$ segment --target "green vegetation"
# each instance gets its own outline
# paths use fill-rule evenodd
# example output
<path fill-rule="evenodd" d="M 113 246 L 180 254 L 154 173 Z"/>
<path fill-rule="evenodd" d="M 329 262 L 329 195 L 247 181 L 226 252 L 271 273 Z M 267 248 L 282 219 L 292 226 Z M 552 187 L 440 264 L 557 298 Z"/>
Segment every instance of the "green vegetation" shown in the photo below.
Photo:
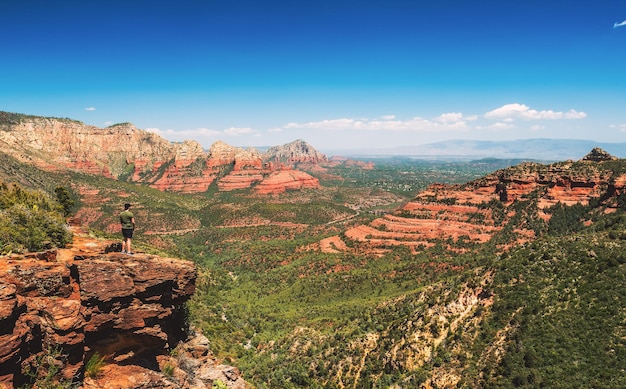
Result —
<path fill-rule="evenodd" d="M 57 348 L 53 347 L 49 347 L 46 352 L 41 354 L 30 364 L 25 367 L 25 372 L 30 382 L 20 387 L 24 389 L 30 388 L 53 389 L 70 389 L 77 388 L 79 384 L 67 379 L 60 378 L 60 367 L 64 365 L 58 362 L 63 358 L 63 353 Z"/>
<path fill-rule="evenodd" d="M 521 162 L 521 160 L 510 160 L 488 159 L 464 162 L 437 161 L 423 160 L 406 157 L 391 157 L 387 158 L 375 158 L 362 161 L 367 162 L 374 161 L 374 166 L 372 170 L 367 170 L 357 166 L 339 166 L 332 169 L 332 174 L 337 179 L 330 179 L 325 176 L 320 178 L 323 185 L 362 188 L 376 188 L 383 191 L 410 197 L 434 182 L 463 183 L 477 179 L 496 170 L 511 166 Z"/>
<path fill-rule="evenodd" d="M 404 246 L 387 247 L 385 253 L 372 253 L 364 243 L 347 240 L 344 233 L 349 226 L 366 223 L 382 212 L 393 210 L 432 182 L 463 183 L 506 166 L 505 162 L 492 160 L 449 163 L 402 159 L 377 161 L 373 171 L 342 166 L 331 170 L 321 179 L 325 187 L 319 190 L 291 192 L 272 197 L 261 197 L 246 191 L 182 195 L 78 173 L 51 174 L 52 182 L 25 167 L 11 164 L 11 169 L 43 192 L 26 191 L 28 198 L 45 198 L 59 215 L 73 208 L 74 192 L 98 194 L 80 199 L 90 210 L 90 227 L 105 235 L 124 202 L 132 202 L 139 227 L 138 244 L 194 261 L 198 267 L 197 293 L 188 305 L 191 321 L 209 338 L 213 355 L 240 368 L 245 378 L 259 388 L 361 388 L 416 387 L 427 382 L 431 387 L 452 386 L 468 388 L 559 387 L 626 388 L 622 365 L 626 357 L 626 253 L 625 196 L 609 197 L 610 186 L 588 205 L 556 205 L 540 211 L 538 190 L 507 205 L 497 199 L 481 204 L 478 212 L 466 217 L 478 223 L 485 220 L 484 212 L 489 212 L 500 232 L 487 244 L 478 245 L 465 236 L 433 243 L 415 252 Z M 322 254 L 315 245 L 330 236 L 342 236 L 352 251 Z M 536 240 L 508 251 L 502 249 L 518 238 L 520 225 L 535 232 Z M 540 172 L 543 165 L 529 163 L 495 172 L 505 179 L 517 171 Z M 577 175 L 597 173 L 590 164 L 568 162 Z M 603 171 L 626 172 L 624 160 L 600 165 Z M 28 210 L 45 208 L 45 201 L 28 200 L 24 206 Z M 71 188 L 55 192 L 56 182 L 72 182 Z M 9 185 L 5 190 L 8 199 L 19 197 Z M 417 219 L 425 217 L 408 211 L 399 214 Z M 552 216 L 548 222 L 539 216 L 542 211 Z M 455 205 L 456 199 L 447 197 L 442 202 Z"/>
<path fill-rule="evenodd" d="M 212 389 L 226 389 L 228 388 L 226 384 L 222 381 L 221 380 L 217 380 L 213 382 Z"/>
<path fill-rule="evenodd" d="M 65 217 L 69 216 L 74 211 L 77 202 L 74 197 L 75 197 L 66 187 L 59 186 L 54 189 L 56 196 L 57 200 L 63 209 L 63 213 Z"/>
<path fill-rule="evenodd" d="M 623 362 L 626 358 L 626 294 L 622 288 L 626 279 L 626 264 L 625 243 L 622 239 L 614 240 L 605 232 L 584 231 L 580 234 L 538 240 L 529 246 L 516 251 L 496 266 L 497 274 L 494 284 L 496 299 L 484 336 L 495 336 L 496 329 L 509 328 L 507 341 L 503 346 L 505 353 L 501 360 L 491 359 L 485 369 L 489 374 L 488 387 L 549 387 L 554 388 L 591 387 L 617 388 L 626 386 L 626 377 L 623 373 Z M 626 226 L 621 215 L 608 230 L 622 232 Z"/>
<path fill-rule="evenodd" d="M 106 364 L 104 357 L 97 352 L 95 352 L 90 358 L 85 365 L 85 376 L 95 378 L 100 374 L 102 367 Z"/>
<path fill-rule="evenodd" d="M 202 266 L 197 293 L 191 304 L 192 317 L 211 340 L 214 352 L 234 362 L 254 384 L 261 388 L 325 387 L 387 387 L 394 384 L 418 386 L 445 371 L 458 379 L 458 387 L 572 387 L 597 387 L 618 388 L 624 386 L 619 361 L 624 359 L 624 310 L 626 299 L 619 286 L 624 284 L 623 238 L 626 227 L 622 214 L 604 215 L 598 201 L 593 200 L 589 206 L 558 204 L 545 211 L 553 216 L 548 224 L 538 216 L 537 196 L 532 194 L 505 208 L 499 200 L 484 205 L 504 229 L 491 242 L 463 255 L 447 252 L 441 244 L 417 254 L 399 246 L 381 257 L 353 254 L 325 254 L 300 250 L 328 231 L 320 227 L 288 232 L 272 227 L 231 228 L 217 232 L 206 229 L 176 239 L 176 245 Z M 497 247 L 516 238 L 515 227 L 523 225 L 535 231 L 539 239 L 530 246 L 499 255 Z M 493 305 L 477 303 L 462 316 L 441 314 L 473 290 L 495 300 Z M 429 351 L 418 365 L 409 364 L 421 348 Z M 509 219 L 504 216 L 515 209 L 515 216 Z M 589 228 L 584 221 L 594 221 Z"/>
<path fill-rule="evenodd" d="M 168 377 L 172 377 L 174 374 L 175 370 L 175 366 L 169 363 L 165 363 L 162 368 L 161 370 L 164 375 Z"/>
<path fill-rule="evenodd" d="M 106 128 L 112 128 L 120 126 L 128 126 L 133 124 L 129 122 L 122 122 L 120 123 L 116 123 L 109 126 Z"/>
<path fill-rule="evenodd" d="M 20 253 L 28 251 L 39 251 L 54 247 L 63 247 L 71 241 L 71 234 L 66 225 L 65 220 L 66 205 L 69 213 L 69 195 L 67 190 L 59 188 L 59 193 L 68 196 L 64 204 L 59 204 L 44 192 L 40 191 L 29 191 L 17 185 L 0 183 L 0 255 L 12 252 Z"/>
<path fill-rule="evenodd" d="M 46 120 L 53 119 L 58 120 L 62 122 L 69 123 L 77 123 L 82 124 L 82 122 L 75 120 L 67 118 L 42 117 L 38 116 L 28 115 L 23 114 L 0 111 L 0 130 L 6 131 L 16 124 L 26 121 L 39 120 Z"/>

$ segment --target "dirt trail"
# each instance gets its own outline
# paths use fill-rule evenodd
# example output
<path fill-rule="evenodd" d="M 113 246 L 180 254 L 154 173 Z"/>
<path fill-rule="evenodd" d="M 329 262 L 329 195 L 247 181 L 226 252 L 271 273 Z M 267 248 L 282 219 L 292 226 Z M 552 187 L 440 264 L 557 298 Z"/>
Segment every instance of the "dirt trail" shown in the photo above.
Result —
<path fill-rule="evenodd" d="M 99 239 L 91 236 L 82 226 L 71 225 L 70 229 L 73 235 L 73 242 L 64 248 L 57 249 L 57 262 L 72 262 L 75 256 L 83 254 L 94 253 L 101 253 L 105 251 L 105 248 L 111 244 L 117 242 L 114 240 Z"/>

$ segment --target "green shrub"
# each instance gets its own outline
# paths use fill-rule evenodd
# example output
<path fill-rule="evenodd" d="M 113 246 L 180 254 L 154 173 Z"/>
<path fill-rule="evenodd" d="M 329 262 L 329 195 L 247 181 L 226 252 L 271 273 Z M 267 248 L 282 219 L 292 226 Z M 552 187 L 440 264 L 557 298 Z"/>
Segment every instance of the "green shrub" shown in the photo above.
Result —
<path fill-rule="evenodd" d="M 7 185 L 1 182 L 0 187 L 0 255 L 12 252 L 38 251 L 55 247 L 63 247 L 71 241 L 71 234 L 66 224 L 64 207 L 49 197 L 46 193 L 39 191 L 28 191 L 16 185 Z M 68 193 L 60 189 L 59 193 Z M 68 205 L 70 201 L 66 199 Z"/>
<path fill-rule="evenodd" d="M 64 356 L 59 347 L 49 347 L 45 352 L 38 355 L 35 359 L 32 364 L 28 365 L 24 368 L 24 373 L 29 379 L 30 383 L 20 387 L 20 389 L 34 388 L 43 389 L 71 389 L 79 386 L 70 380 L 64 379 L 59 377 L 63 363 Z"/>
<path fill-rule="evenodd" d="M 175 366 L 169 363 L 166 363 L 162 368 L 161 370 L 164 375 L 168 377 L 172 377 L 174 373 L 175 369 Z"/>
<path fill-rule="evenodd" d="M 85 366 L 85 375 L 92 378 L 97 377 L 105 363 L 105 358 L 97 352 L 95 352 L 88 361 Z"/>
<path fill-rule="evenodd" d="M 59 214 L 39 209 L 37 207 L 29 208 L 21 204 L 19 204 L 7 209 L 0 211 L 0 253 L 4 254 L 10 252 L 39 251 L 55 247 L 64 247 L 67 243 L 71 242 L 71 234 L 63 219 Z"/>
<path fill-rule="evenodd" d="M 55 193 L 57 197 L 58 203 L 63 207 L 64 216 L 69 216 L 72 212 L 76 202 L 73 198 L 72 194 L 70 192 L 67 188 L 59 186 L 55 188 Z"/>
<path fill-rule="evenodd" d="M 226 384 L 222 381 L 221 380 L 217 380 L 213 382 L 212 389 L 226 389 L 228 388 Z"/>

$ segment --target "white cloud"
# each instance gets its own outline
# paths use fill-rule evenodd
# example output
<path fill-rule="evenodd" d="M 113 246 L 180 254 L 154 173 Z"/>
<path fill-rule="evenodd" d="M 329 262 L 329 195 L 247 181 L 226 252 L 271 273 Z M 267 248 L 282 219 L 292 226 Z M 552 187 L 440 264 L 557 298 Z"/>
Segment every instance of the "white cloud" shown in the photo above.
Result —
<path fill-rule="evenodd" d="M 94 107 L 88 107 L 84 109 L 87 111 L 94 111 L 97 109 Z"/>
<path fill-rule="evenodd" d="M 444 113 L 435 118 L 434 121 L 441 123 L 444 123 L 457 122 L 463 119 L 463 117 L 462 113 Z"/>
<path fill-rule="evenodd" d="M 161 129 L 157 128 L 145 128 L 145 131 L 161 135 L 165 133 L 167 131 L 162 131 Z"/>
<path fill-rule="evenodd" d="M 156 128 L 146 128 L 145 130 L 159 135 L 166 138 L 177 141 L 184 140 L 190 140 L 210 136 L 216 136 L 222 134 L 221 132 L 209 129 L 204 128 L 200 128 L 192 130 L 183 130 L 177 131 L 169 129 L 163 130 Z"/>
<path fill-rule="evenodd" d="M 194 140 L 206 146 L 211 144 L 218 140 L 223 140 L 228 142 L 228 138 L 232 138 L 242 136 L 258 136 L 259 132 L 251 128 L 240 128 L 232 127 L 220 131 L 206 128 L 202 128 L 183 130 L 179 130 L 152 128 L 146 128 L 145 130 L 156 134 L 172 142 L 179 142 L 187 140 Z"/>
<path fill-rule="evenodd" d="M 569 119 L 582 119 L 586 117 L 586 113 L 573 110 L 573 109 L 566 112 L 562 112 L 549 110 L 538 111 L 530 108 L 523 104 L 514 103 L 512 104 L 507 104 L 501 107 L 486 113 L 483 116 L 488 119 L 510 120 L 518 118 L 525 120 L 546 120 Z"/>
<path fill-rule="evenodd" d="M 258 131 L 255 130 L 251 128 L 242 128 L 230 127 L 222 132 L 226 135 L 236 136 L 243 135 L 248 135 L 257 133 Z"/>
<path fill-rule="evenodd" d="M 399 119 L 394 115 L 385 115 L 374 119 L 362 118 L 352 118 L 348 117 L 306 122 L 291 122 L 283 126 L 269 130 L 274 133 L 289 130 L 349 131 L 362 131 L 411 132 L 415 133 L 422 132 L 433 132 L 481 130 L 481 129 L 498 130 L 513 128 L 515 120 L 547 120 L 570 119 L 582 119 L 586 117 L 586 113 L 573 110 L 564 112 L 549 110 L 535 110 L 523 104 L 514 103 L 505 105 L 482 115 L 465 115 L 460 112 L 453 112 L 443 113 L 431 119 L 422 118 L 418 116 L 408 119 Z M 481 123 L 481 119 L 494 120 L 498 123 Z M 542 128 L 536 126 L 530 129 L 536 131 Z"/>
<path fill-rule="evenodd" d="M 504 130 L 514 128 L 515 126 L 511 124 L 502 122 L 498 122 L 496 123 L 492 124 L 486 128 L 490 130 L 497 131 Z"/>
<path fill-rule="evenodd" d="M 260 131 L 250 127 L 232 127 L 219 130 L 204 128 L 181 130 L 151 128 L 145 129 L 171 141 L 196 140 L 205 147 L 219 140 L 237 144 L 253 144 L 261 139 L 264 144 L 278 144 L 285 141 L 285 137 L 300 138 L 318 144 L 329 142 L 334 145 L 349 142 L 353 147 L 390 146 L 401 144 L 408 141 L 421 143 L 455 137 L 459 138 L 518 137 L 529 136 L 540 131 L 543 136 L 554 136 L 562 131 L 563 126 L 557 120 L 587 118 L 587 113 L 574 110 L 565 111 L 537 110 L 523 104 L 515 103 L 503 105 L 486 113 L 466 115 L 460 112 L 445 112 L 433 117 L 425 118 L 420 116 L 400 118 L 390 113 L 372 118 L 354 117 L 342 117 L 313 121 L 291 122 L 271 128 L 265 128 Z M 626 132 L 626 125 L 615 126 L 619 131 Z M 555 125 L 548 124 L 551 121 L 556 121 Z"/>
<path fill-rule="evenodd" d="M 626 20 L 623 21 L 618 23 L 616 22 L 613 27 L 615 28 L 623 26 L 626 26 Z"/>
<path fill-rule="evenodd" d="M 396 119 L 395 115 L 386 115 L 381 118 L 374 119 L 360 118 L 347 118 L 329 119 L 317 121 L 300 123 L 296 122 L 291 122 L 280 128 L 271 130 L 277 132 L 288 129 L 310 129 L 332 131 L 357 130 L 370 131 L 409 131 L 413 132 L 430 131 L 462 130 L 467 129 L 466 121 L 471 120 L 476 120 L 478 116 L 471 116 L 466 118 L 460 113 L 447 113 L 430 120 L 419 117 L 403 120 Z"/>

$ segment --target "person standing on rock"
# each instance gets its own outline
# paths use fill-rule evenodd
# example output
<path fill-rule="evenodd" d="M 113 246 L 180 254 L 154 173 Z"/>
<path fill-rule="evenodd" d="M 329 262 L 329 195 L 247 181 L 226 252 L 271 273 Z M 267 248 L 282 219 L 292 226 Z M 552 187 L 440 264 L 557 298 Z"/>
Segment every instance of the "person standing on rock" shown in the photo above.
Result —
<path fill-rule="evenodd" d="M 126 254 L 131 255 L 133 254 L 131 244 L 135 227 L 135 219 L 133 214 L 130 210 L 131 204 L 127 203 L 124 206 L 124 211 L 121 212 L 119 216 L 120 220 L 123 238 L 122 247 L 122 253 Z"/>

